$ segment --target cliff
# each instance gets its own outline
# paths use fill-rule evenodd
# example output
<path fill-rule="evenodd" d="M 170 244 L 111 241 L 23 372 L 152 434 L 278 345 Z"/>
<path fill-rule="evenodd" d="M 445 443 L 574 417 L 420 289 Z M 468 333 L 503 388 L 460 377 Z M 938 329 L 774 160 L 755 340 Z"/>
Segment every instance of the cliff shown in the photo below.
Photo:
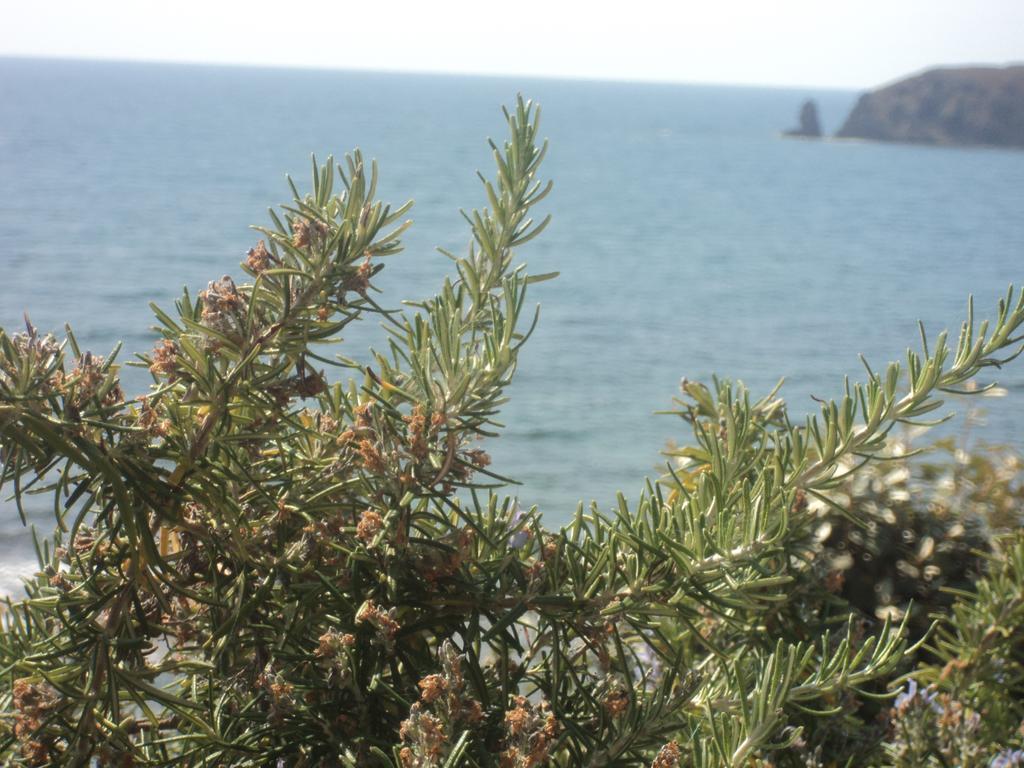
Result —
<path fill-rule="evenodd" d="M 1024 65 L 1001 68 L 983 67 L 933 69 L 861 96 L 836 137 L 942 145 L 978 145 L 1024 148 Z"/>

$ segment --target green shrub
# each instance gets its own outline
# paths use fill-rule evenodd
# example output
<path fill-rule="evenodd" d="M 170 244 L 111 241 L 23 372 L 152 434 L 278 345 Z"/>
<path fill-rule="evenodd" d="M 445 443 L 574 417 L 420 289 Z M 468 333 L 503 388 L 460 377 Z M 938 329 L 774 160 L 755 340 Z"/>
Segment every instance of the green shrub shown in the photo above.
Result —
<path fill-rule="evenodd" d="M 890 743 L 885 747 L 892 764 L 900 768 L 926 768 L 955 765 L 965 768 L 1007 768 L 1024 765 L 1024 535 L 1019 532 L 997 540 L 989 574 L 970 591 L 961 591 L 948 614 L 943 617 L 929 643 L 933 661 L 917 670 L 893 705 Z"/>
<path fill-rule="evenodd" d="M 823 521 L 816 534 L 821 543 L 819 574 L 847 604 L 857 608 L 866 620 L 906 619 L 910 642 L 921 640 L 931 626 L 934 614 L 948 612 L 956 591 L 972 590 L 983 573 L 993 537 L 1018 529 L 1024 517 L 1024 471 L 1019 457 L 1006 450 L 980 447 L 969 452 L 948 436 L 916 451 L 907 436 L 891 440 L 887 450 L 892 459 L 862 467 L 830 495 L 830 505 L 818 505 Z"/>
<path fill-rule="evenodd" d="M 803 424 L 793 424 L 775 394 L 755 402 L 739 384 L 685 385 L 679 412 L 694 434 L 669 476 L 609 513 L 581 509 L 562 531 L 549 531 L 507 496 L 479 440 L 500 434 L 498 414 L 531 325 L 522 323 L 528 285 L 546 279 L 514 264 L 514 253 L 544 228 L 529 217 L 549 188 L 539 180 L 536 111 L 522 100 L 508 117 L 509 139 L 495 148 L 496 181 L 483 183 L 488 207 L 467 216 L 473 239 L 437 295 L 401 311 L 387 310 L 373 298 L 373 278 L 398 249 L 404 211 L 375 201 L 376 172 L 356 153 L 337 171 L 344 188 L 336 195 L 333 165 L 314 166 L 313 189 L 282 208 L 243 264 L 251 282 L 215 281 L 195 298 L 185 292 L 174 316 L 156 308 L 162 340 L 144 361 L 155 382 L 145 397 L 124 398 L 115 363 L 34 331 L 0 336 L 0 477 L 17 499 L 36 491 L 52 493 L 58 526 L 25 599 L 8 605 L 0 640 L 1 755 L 11 765 L 399 766 L 726 766 L 808 764 L 834 737 L 835 722 L 852 723 L 864 688 L 895 673 L 905 648 L 900 627 L 886 621 L 866 635 L 848 610 L 828 609 L 806 585 L 816 566 L 820 504 L 844 483 L 844 462 L 876 458 L 895 424 L 918 420 L 942 406 L 937 393 L 962 387 L 982 369 L 1011 357 L 1024 316 L 1024 294 L 1009 293 L 992 324 L 966 323 L 953 350 L 945 339 L 857 385 Z M 364 360 L 329 356 L 329 345 L 350 322 L 377 315 L 390 331 L 387 349 Z M 326 365 L 341 365 L 349 380 L 330 384 Z"/>

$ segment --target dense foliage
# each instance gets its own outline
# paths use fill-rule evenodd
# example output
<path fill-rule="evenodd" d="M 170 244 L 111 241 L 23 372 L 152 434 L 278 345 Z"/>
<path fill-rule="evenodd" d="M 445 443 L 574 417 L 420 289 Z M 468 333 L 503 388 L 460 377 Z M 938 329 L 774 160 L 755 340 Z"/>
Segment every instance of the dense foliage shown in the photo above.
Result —
<path fill-rule="evenodd" d="M 506 495 L 480 440 L 500 434 L 499 410 L 532 326 L 524 324 L 527 287 L 546 278 L 516 264 L 515 253 L 545 227 L 529 216 L 545 196 L 535 108 L 520 100 L 508 120 L 509 138 L 494 148 L 496 179 L 483 182 L 488 207 L 466 215 L 473 240 L 436 296 L 397 312 L 375 300 L 373 278 L 399 248 L 405 210 L 374 201 L 377 173 L 357 152 L 339 167 L 314 165 L 312 190 L 281 208 L 243 263 L 249 282 L 217 279 L 195 297 L 185 292 L 174 315 L 155 308 L 161 340 L 144 361 L 155 381 L 146 396 L 124 397 L 116 363 L 34 330 L 0 335 L 0 479 L 20 504 L 28 492 L 51 493 L 58 526 L 23 600 L 8 604 L 0 637 L 0 755 L 8 765 L 385 766 L 667 766 L 830 765 L 857 759 L 898 766 L 1016 764 L 1022 738 L 1005 729 L 1022 721 L 1020 627 L 1024 541 L 994 541 L 991 572 L 931 637 L 918 681 L 893 703 L 887 686 L 912 668 L 906 633 L 917 631 L 899 581 L 877 606 L 844 591 L 861 571 L 856 552 L 842 568 L 840 544 L 878 523 L 856 483 L 889 449 L 892 429 L 941 409 L 940 393 L 966 388 L 977 374 L 1018 354 L 1024 297 L 1009 291 L 992 323 L 966 322 L 952 349 L 945 338 L 847 389 L 813 418 L 794 424 L 776 393 L 755 400 L 737 383 L 685 384 L 676 414 L 694 433 L 661 479 L 610 512 L 580 508 L 564 530 L 551 531 Z M 386 349 L 363 360 L 329 353 L 346 325 L 379 316 L 390 333 Z M 911 568 L 926 569 L 940 535 L 908 524 Z M 937 566 L 948 583 L 969 590 L 973 566 L 960 550 Z M 876 504 L 895 531 L 916 508 Z M 1017 518 L 1015 486 L 1004 477 L 1003 520 Z M 341 366 L 344 383 L 330 383 L 326 365 Z M 953 507 L 941 535 L 954 541 Z"/>

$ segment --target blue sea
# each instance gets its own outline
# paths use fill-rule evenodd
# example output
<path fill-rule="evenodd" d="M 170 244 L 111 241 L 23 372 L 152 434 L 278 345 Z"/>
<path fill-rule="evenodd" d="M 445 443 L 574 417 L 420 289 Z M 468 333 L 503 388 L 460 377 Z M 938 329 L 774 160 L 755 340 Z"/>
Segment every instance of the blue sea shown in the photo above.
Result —
<path fill-rule="evenodd" d="M 284 173 L 307 185 L 311 152 L 321 158 L 359 148 L 380 162 L 382 197 L 396 204 L 413 197 L 415 226 L 379 281 L 385 304 L 429 296 L 452 269 L 434 246 L 464 250 L 469 234 L 458 210 L 484 204 L 475 170 L 492 171 L 486 138 L 504 135 L 500 108 L 520 92 L 543 105 L 542 131 L 551 141 L 545 171 L 556 183 L 545 209 L 555 217 L 547 233 L 521 250 L 534 272 L 561 271 L 559 280 L 537 286 L 530 297 L 542 305 L 540 326 L 524 353 L 505 413 L 506 433 L 487 445 L 497 471 L 518 479 L 521 503 L 538 505 L 551 526 L 567 520 L 580 500 L 611 506 L 618 490 L 635 499 L 669 440 L 687 438 L 682 422 L 653 412 L 670 407 L 681 377 L 706 380 L 714 373 L 743 380 L 756 395 L 786 376 L 783 394 L 798 415 L 815 409 L 813 398 L 840 395 L 844 374 L 860 375 L 859 352 L 878 367 L 917 343 L 919 317 L 931 331 L 958 327 L 970 292 L 985 316 L 1010 282 L 1024 282 L 1024 152 L 785 140 L 779 132 L 793 125 L 802 100 L 816 98 L 827 131 L 840 125 L 858 94 L 838 91 L 141 64 L 0 59 L 0 327 L 19 330 L 26 310 L 38 328 L 57 331 L 70 322 L 83 346 L 101 355 L 123 338 L 125 359 L 152 346 L 150 299 L 170 308 L 184 285 L 195 291 L 236 267 L 256 238 L 248 225 L 266 223 L 266 207 L 289 199 Z M 972 435 L 1024 449 L 1024 365 L 1023 361 L 997 374 L 1009 397 L 983 401 L 988 418 Z M 30 541 L 10 503 L 0 506 L 0 593 L 34 563 Z M 383 335 L 371 324 L 348 335 L 340 349 L 355 356 Z M 141 392 L 147 378 L 136 368 L 125 375 L 128 391 Z M 52 522 L 42 500 L 33 521 L 45 532 Z"/>

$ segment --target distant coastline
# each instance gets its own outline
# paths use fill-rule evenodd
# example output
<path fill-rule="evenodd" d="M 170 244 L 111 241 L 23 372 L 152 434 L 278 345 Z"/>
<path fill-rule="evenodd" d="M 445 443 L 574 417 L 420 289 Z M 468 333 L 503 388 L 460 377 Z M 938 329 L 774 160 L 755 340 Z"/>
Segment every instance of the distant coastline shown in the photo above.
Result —
<path fill-rule="evenodd" d="M 1024 64 L 1004 67 L 978 67 L 934 68 L 869 92 L 861 96 L 835 138 L 943 146 L 964 146 L 1024 149 Z"/>

